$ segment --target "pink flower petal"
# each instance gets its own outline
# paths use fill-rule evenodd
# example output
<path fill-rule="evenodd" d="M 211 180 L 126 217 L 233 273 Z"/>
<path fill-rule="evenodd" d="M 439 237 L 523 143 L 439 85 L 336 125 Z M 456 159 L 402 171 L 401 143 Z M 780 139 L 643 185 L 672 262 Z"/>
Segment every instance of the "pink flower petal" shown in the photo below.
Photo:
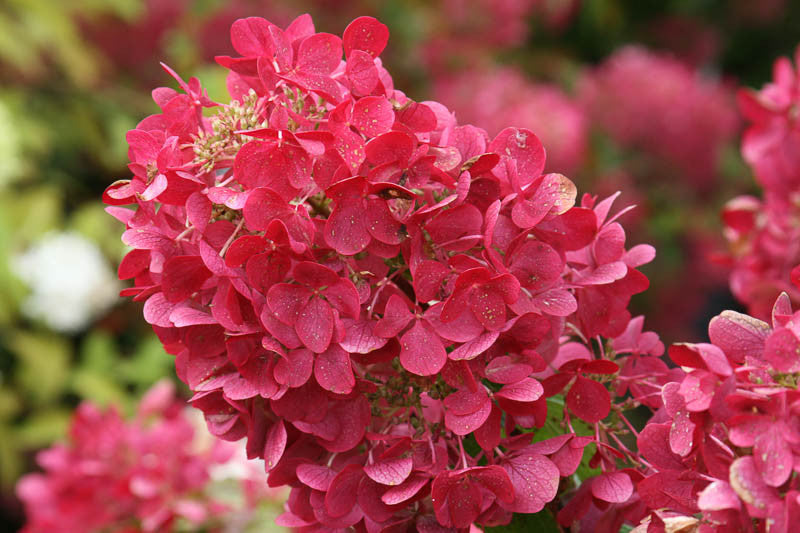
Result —
<path fill-rule="evenodd" d="M 742 505 L 738 496 L 729 483 L 718 480 L 710 484 L 698 494 L 698 507 L 703 511 L 716 511 L 730 509 L 737 509 Z"/>
<path fill-rule="evenodd" d="M 295 324 L 295 330 L 299 339 L 307 348 L 316 353 L 321 353 L 327 350 L 331 342 L 334 330 L 334 317 L 333 312 L 329 304 L 320 298 L 314 297 L 304 306 L 298 315 Z"/>
<path fill-rule="evenodd" d="M 373 480 L 383 485 L 395 486 L 401 484 L 407 479 L 411 472 L 413 463 L 411 457 L 397 457 L 383 460 L 379 460 L 372 464 L 364 466 L 364 472 Z"/>
<path fill-rule="evenodd" d="M 542 455 L 523 449 L 504 460 L 501 464 L 508 474 L 514 490 L 514 498 L 513 503 L 499 503 L 503 508 L 516 513 L 535 513 L 541 511 L 546 503 L 552 501 L 556 494 L 560 477 L 558 468 L 548 459 Z"/>
<path fill-rule="evenodd" d="M 364 475 L 361 465 L 352 464 L 347 466 L 333 479 L 329 488 L 325 495 L 325 509 L 330 516 L 335 517 L 340 517 L 349 513 L 356 506 L 358 485 Z"/>
<path fill-rule="evenodd" d="M 731 464 L 729 474 L 729 481 L 732 488 L 741 499 L 763 513 L 762 517 L 766 515 L 766 509 L 770 505 L 780 500 L 776 489 L 767 485 L 764 481 L 758 469 L 752 456 L 739 457 Z"/>
<path fill-rule="evenodd" d="M 438 335 L 421 321 L 417 320 L 412 328 L 403 335 L 400 340 L 401 348 L 399 358 L 403 367 L 410 372 L 421 376 L 434 375 L 442 369 L 447 360 L 447 353 Z"/>
<path fill-rule="evenodd" d="M 362 133 L 368 137 L 375 137 L 391 130 L 395 120 L 395 114 L 391 103 L 383 96 L 367 96 L 356 101 L 353 107 L 351 123 Z"/>
<path fill-rule="evenodd" d="M 541 383 L 535 379 L 527 377 L 515 383 L 505 385 L 495 394 L 496 396 L 519 402 L 532 402 L 540 398 L 544 391 Z"/>
<path fill-rule="evenodd" d="M 599 475 L 591 480 L 591 489 L 593 496 L 604 501 L 612 503 L 623 503 L 627 501 L 633 493 L 633 484 L 628 474 L 621 472 L 610 472 Z"/>
<path fill-rule="evenodd" d="M 610 411 L 610 395 L 607 389 L 601 384 L 595 381 L 580 376 L 579 375 L 567 394 L 566 402 L 569 409 L 577 416 L 583 420 L 590 423 L 598 422 L 606 417 Z"/>
<path fill-rule="evenodd" d="M 325 351 L 317 355 L 314 367 L 314 374 L 315 378 L 321 387 L 334 393 L 339 394 L 347 394 L 352 390 L 355 384 L 355 379 L 353 373 L 349 354 L 342 349 L 338 344 L 333 344 Z"/>
<path fill-rule="evenodd" d="M 345 53 L 349 59 L 353 51 L 360 50 L 368 53 L 373 57 L 378 57 L 388 43 L 389 33 L 387 26 L 381 23 L 375 18 L 366 16 L 362 16 L 352 21 L 343 32 L 343 45 Z"/>

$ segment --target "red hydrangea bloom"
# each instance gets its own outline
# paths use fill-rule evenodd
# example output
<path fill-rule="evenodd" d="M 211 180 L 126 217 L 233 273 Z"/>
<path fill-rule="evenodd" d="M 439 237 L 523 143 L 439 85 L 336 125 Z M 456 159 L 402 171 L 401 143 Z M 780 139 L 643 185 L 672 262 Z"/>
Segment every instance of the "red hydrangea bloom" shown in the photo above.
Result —
<path fill-rule="evenodd" d="M 371 17 L 357 18 L 340 37 L 317 32 L 306 14 L 282 29 L 260 17 L 237 20 L 230 33 L 237 56 L 217 58 L 227 69 L 232 103 L 216 106 L 208 117 L 198 112 L 206 103 L 199 83 L 182 84 L 186 99 L 164 90 L 155 91 L 163 112 L 143 120 L 130 136 L 134 178 L 113 184 L 104 195 L 111 213 L 128 226 L 122 239 L 133 248 L 120 266 L 120 276 L 135 281 L 124 293 L 144 302 L 144 316 L 176 359 L 177 374 L 196 392 L 190 403 L 204 412 L 210 432 L 225 441 L 246 438 L 248 456 L 264 458 L 270 485 L 293 487 L 279 524 L 289 527 L 432 530 L 508 523 L 513 513 L 536 513 L 555 497 L 560 478 L 573 475 L 590 440 L 568 434 L 533 444 L 530 430 L 545 425 L 549 403 L 541 380 L 563 368 L 553 379 L 573 380 L 568 407 L 594 424 L 603 444 L 613 432 L 603 421 L 610 408 L 591 409 L 581 391 L 606 393 L 617 367 L 615 352 L 587 352 L 579 369 L 558 365 L 571 336 L 592 347 L 595 336 L 623 336 L 630 320 L 627 308 L 631 295 L 646 289 L 647 279 L 636 269 L 654 257 L 652 246 L 625 248 L 624 230 L 609 213 L 616 195 L 603 200 L 585 195 L 578 206 L 576 186 L 562 174 L 545 173 L 545 147 L 531 130 L 508 127 L 492 138 L 479 127 L 458 124 L 446 106 L 436 102 L 415 102 L 396 89 L 378 57 L 388 42 L 388 28 Z M 652 339 L 643 335 L 624 348 L 633 356 L 654 351 Z M 628 376 L 630 390 L 644 390 L 649 379 Z M 612 451 L 599 451 L 610 471 Z"/>
<path fill-rule="evenodd" d="M 787 292 L 794 303 L 800 301 L 800 294 L 793 270 L 800 261 L 800 253 L 795 245 L 799 237 L 796 220 L 800 214 L 796 205 L 800 188 L 800 160 L 797 156 L 800 145 L 800 130 L 797 125 L 796 108 L 800 99 L 800 83 L 789 59 L 781 58 L 774 64 L 774 80 L 759 91 L 743 90 L 739 92 L 739 107 L 750 124 L 742 139 L 742 153 L 763 189 L 763 202 L 748 196 L 735 198 L 726 205 L 722 215 L 725 226 L 725 235 L 730 244 L 730 257 L 734 267 L 730 279 L 731 290 L 753 315 L 763 319 L 768 317 L 772 301 L 782 292 Z"/>
<path fill-rule="evenodd" d="M 722 148 L 736 133 L 738 120 L 731 106 L 732 95 L 720 83 L 703 79 L 689 67 L 674 58 L 656 54 L 637 47 L 626 47 L 616 52 L 599 67 L 585 75 L 579 87 L 581 98 L 591 119 L 617 142 L 626 147 L 636 147 L 657 157 L 666 164 L 678 165 L 677 174 L 685 177 L 689 185 L 700 191 L 706 191 L 712 186 L 717 173 L 717 162 Z"/>
<path fill-rule="evenodd" d="M 164 381 L 151 389 L 143 399 L 133 420 L 125 422 L 114 409 L 104 411 L 88 403 L 80 405 L 72 420 L 67 442 L 39 453 L 38 461 L 44 472 L 25 475 L 17 484 L 17 493 L 26 508 L 27 520 L 23 532 L 128 531 L 179 531 L 187 524 L 211 531 L 222 531 L 226 524 L 240 524 L 243 516 L 261 502 L 274 498 L 275 494 L 264 486 L 263 473 L 249 464 L 243 464 L 235 446 L 218 440 L 209 440 L 183 404 L 175 398 L 172 385 Z M 243 509 L 238 509 L 215 499 L 210 489 L 216 478 L 236 479 L 240 486 Z"/>
<path fill-rule="evenodd" d="M 663 386 L 664 408 L 638 436 L 639 452 L 650 468 L 638 486 L 639 497 L 653 512 L 666 510 L 681 514 L 702 513 L 702 521 L 709 531 L 742 531 L 769 526 L 770 531 L 788 531 L 797 515 L 797 478 L 792 474 L 800 452 L 800 397 L 793 382 L 800 367 L 799 314 L 791 311 L 788 296 L 784 294 L 775 302 L 771 325 L 752 317 L 728 310 L 711 320 L 709 327 L 710 344 L 674 345 L 670 350 L 671 359 L 687 371 L 682 379 Z"/>

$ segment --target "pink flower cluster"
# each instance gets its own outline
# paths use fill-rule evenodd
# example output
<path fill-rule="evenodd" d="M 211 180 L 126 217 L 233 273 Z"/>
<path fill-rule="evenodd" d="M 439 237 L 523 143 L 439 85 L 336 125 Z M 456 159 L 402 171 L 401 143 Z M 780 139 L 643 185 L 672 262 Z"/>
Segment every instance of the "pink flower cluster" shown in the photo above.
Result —
<path fill-rule="evenodd" d="M 800 366 L 800 312 L 793 314 L 788 296 L 783 293 L 776 302 L 772 312 L 772 326 L 755 318 L 728 310 L 711 320 L 709 327 L 710 343 L 673 345 L 669 351 L 671 359 L 685 370 L 683 378 L 665 385 L 662 390 L 663 407 L 638 436 L 638 450 L 651 471 L 638 485 L 638 497 L 653 513 L 650 518 L 651 527 L 657 523 L 676 519 L 676 515 L 693 521 L 697 531 L 735 532 L 756 530 L 787 533 L 800 517 L 800 488 L 795 473 L 800 455 L 800 395 L 796 389 Z"/>
<path fill-rule="evenodd" d="M 456 76 L 437 78 L 434 89 L 437 99 L 448 103 L 459 119 L 485 128 L 490 135 L 494 135 L 511 123 L 536 131 L 547 151 L 547 169 L 571 174 L 578 170 L 582 164 L 588 148 L 588 124 L 582 108 L 556 86 L 544 84 L 534 84 L 527 80 L 523 74 L 512 67 L 467 71 Z"/>
<path fill-rule="evenodd" d="M 196 392 L 190 403 L 204 412 L 210 432 L 226 441 L 247 438 L 248 456 L 265 458 L 270 485 L 293 487 L 279 524 L 292 527 L 375 531 L 415 527 L 421 531 L 508 523 L 513 513 L 535 513 L 556 496 L 560 478 L 573 475 L 591 438 L 579 438 L 572 432 L 532 444 L 531 429 L 545 425 L 549 397 L 566 394 L 565 421 L 574 416 L 597 428 L 597 460 L 613 481 L 615 449 L 605 443 L 617 426 L 603 422 L 613 410 L 608 385 L 619 371 L 623 389 L 647 404 L 668 370 L 656 357 L 660 343 L 626 310 L 631 296 L 646 289 L 649 280 L 636 269 L 654 257 L 653 247 L 642 245 L 626 250 L 624 229 L 610 213 L 615 198 L 584 197 L 576 206 L 576 188 L 563 174 L 543 174 L 546 151 L 529 129 L 505 128 L 492 139 L 481 128 L 457 123 L 452 113 L 438 102 L 415 102 L 396 89 L 378 57 L 388 42 L 388 28 L 371 17 L 357 18 L 340 37 L 316 31 L 307 14 L 282 29 L 259 17 L 235 21 L 230 34 L 238 56 L 217 58 L 227 69 L 231 104 L 211 103 L 196 79 L 180 83 L 183 93 L 162 87 L 152 93 L 162 112 L 144 119 L 128 136 L 133 177 L 110 185 L 104 196 L 109 212 L 128 226 L 122 240 L 133 248 L 120 265 L 120 278 L 135 280 L 123 293 L 144 302 L 144 316 L 176 359 L 178 375 Z M 602 337 L 617 339 L 607 352 Z"/>
<path fill-rule="evenodd" d="M 207 491 L 214 468 L 235 463 L 235 446 L 215 439 L 203 438 L 203 433 L 191 420 L 184 404 L 175 398 L 172 385 L 164 381 L 151 389 L 141 402 L 135 419 L 126 423 L 114 409 L 104 411 L 88 403 L 82 404 L 73 417 L 67 443 L 39 452 L 38 461 L 45 472 L 25 475 L 17 484 L 17 494 L 24 504 L 28 520 L 22 531 L 26 533 L 73 533 L 78 531 L 157 532 L 177 531 L 188 525 L 208 531 L 222 531 L 222 525 L 233 523 L 231 516 L 236 513 L 235 522 L 241 522 L 245 509 L 235 509 L 217 500 Z M 263 484 L 263 472 L 239 465 L 246 474 L 238 480 L 249 507 L 270 496 Z"/>
<path fill-rule="evenodd" d="M 787 292 L 794 303 L 800 301 L 800 292 L 795 284 L 800 274 L 792 270 L 800 263 L 800 155 L 800 126 L 798 122 L 798 110 L 800 106 L 800 78 L 788 58 L 782 58 L 775 62 L 773 81 L 758 92 L 743 89 L 739 94 L 739 102 L 742 113 L 751 122 L 742 140 L 742 153 L 763 189 L 763 202 L 751 196 L 736 197 L 726 205 L 723 216 L 734 266 L 730 279 L 731 289 L 735 296 L 747 306 L 751 314 L 760 318 L 768 318 L 771 304 L 780 292 Z M 800 60 L 800 48 L 795 61 Z"/>
<path fill-rule="evenodd" d="M 633 147 L 646 151 L 669 165 L 674 165 L 673 173 L 697 190 L 706 192 L 716 179 L 718 160 L 722 146 L 736 135 L 738 120 L 730 104 L 732 97 L 722 85 L 709 80 L 704 80 L 680 61 L 635 47 L 626 47 L 614 53 L 608 60 L 585 76 L 579 88 L 581 98 L 593 122 L 622 146 Z"/>

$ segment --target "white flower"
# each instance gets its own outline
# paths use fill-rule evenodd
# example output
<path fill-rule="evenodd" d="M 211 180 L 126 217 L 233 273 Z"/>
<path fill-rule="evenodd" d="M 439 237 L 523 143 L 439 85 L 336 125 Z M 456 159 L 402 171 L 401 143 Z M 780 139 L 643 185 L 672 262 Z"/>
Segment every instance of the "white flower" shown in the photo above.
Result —
<path fill-rule="evenodd" d="M 30 286 L 31 293 L 22 305 L 22 312 L 32 318 L 43 320 L 50 328 L 63 332 L 75 332 L 86 328 L 91 321 L 106 310 L 117 301 L 118 282 L 99 249 L 94 243 L 73 232 L 49 233 L 28 250 L 15 258 L 12 266 L 16 275 Z"/>

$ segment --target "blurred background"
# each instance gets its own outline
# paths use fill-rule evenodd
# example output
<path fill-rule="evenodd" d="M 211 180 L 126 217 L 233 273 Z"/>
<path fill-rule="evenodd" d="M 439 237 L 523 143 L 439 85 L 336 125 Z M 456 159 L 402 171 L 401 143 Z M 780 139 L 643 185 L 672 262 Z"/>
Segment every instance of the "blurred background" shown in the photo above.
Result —
<path fill-rule="evenodd" d="M 758 191 L 738 152 L 742 123 L 734 101 L 737 86 L 759 87 L 769 80 L 774 57 L 792 54 L 800 39 L 800 2 L 789 0 L 434 0 L 398 1 L 352 0 L 3 0 L 0 4 L 0 530 L 16 531 L 23 519 L 12 487 L 21 474 L 34 470 L 35 452 L 63 438 L 72 410 L 84 399 L 132 414 L 141 395 L 162 376 L 173 376 L 173 362 L 141 318 L 141 305 L 117 297 L 116 265 L 125 251 L 119 238 L 122 228 L 102 211 L 101 192 L 114 180 L 128 177 L 125 132 L 157 108 L 149 96 L 153 87 L 176 84 L 158 65 L 163 60 L 185 78 L 199 76 L 215 101 L 227 101 L 223 68 L 215 66 L 213 56 L 232 54 L 228 30 L 235 18 L 260 15 L 283 27 L 300 13 L 311 12 L 318 30 L 339 34 L 356 15 L 374 15 L 390 27 L 391 39 L 383 58 L 398 87 L 415 100 L 437 99 L 455 111 L 459 121 L 483 126 L 492 136 L 508 124 L 531 129 L 540 136 L 548 152 L 547 170 L 568 174 L 582 191 L 605 196 L 621 190 L 621 203 L 639 206 L 623 218 L 629 243 L 650 242 L 659 250 L 655 262 L 644 268 L 652 287 L 633 304 L 665 341 L 703 341 L 708 318 L 737 304 L 729 295 L 719 212 L 726 199 Z"/>

